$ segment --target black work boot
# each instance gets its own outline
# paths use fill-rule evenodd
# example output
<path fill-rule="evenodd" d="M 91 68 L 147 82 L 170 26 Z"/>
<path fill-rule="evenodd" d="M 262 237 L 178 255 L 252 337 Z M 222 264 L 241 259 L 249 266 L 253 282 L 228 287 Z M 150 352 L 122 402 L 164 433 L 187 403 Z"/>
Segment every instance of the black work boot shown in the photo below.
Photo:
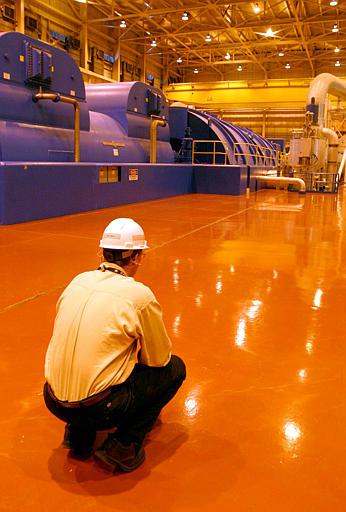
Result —
<path fill-rule="evenodd" d="M 62 447 L 70 449 L 70 456 L 76 459 L 81 460 L 86 460 L 92 455 L 93 451 L 93 443 L 95 439 L 96 433 L 92 432 L 86 432 L 82 431 L 80 427 L 66 423 L 64 437 L 62 444 Z"/>
<path fill-rule="evenodd" d="M 96 459 L 100 461 L 105 465 L 107 469 L 113 471 L 129 472 L 135 469 L 142 464 L 145 458 L 145 452 L 142 446 L 135 443 L 134 442 L 129 445 L 124 445 L 118 440 L 115 437 L 109 436 L 103 444 L 94 454 Z"/>

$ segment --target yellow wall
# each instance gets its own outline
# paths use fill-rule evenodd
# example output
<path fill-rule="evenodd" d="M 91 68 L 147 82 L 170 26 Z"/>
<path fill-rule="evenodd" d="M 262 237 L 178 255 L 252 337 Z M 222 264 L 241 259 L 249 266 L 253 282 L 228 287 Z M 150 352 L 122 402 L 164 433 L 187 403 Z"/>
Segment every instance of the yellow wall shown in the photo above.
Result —
<path fill-rule="evenodd" d="M 201 107 L 230 108 L 262 108 L 266 107 L 295 108 L 305 106 L 310 81 L 307 79 L 293 82 L 285 80 L 278 80 L 268 81 L 264 83 L 230 82 L 197 83 L 181 84 L 173 84 L 163 89 L 167 97 L 171 101 L 180 101 L 187 104 Z"/>
<path fill-rule="evenodd" d="M 267 137 L 283 138 L 289 141 L 291 130 L 304 127 L 307 97 L 311 79 L 278 80 L 250 81 L 199 83 L 172 84 L 163 89 L 170 102 L 177 101 L 216 114 L 223 119 L 236 125 L 248 128 Z M 333 108 L 337 105 L 338 99 L 330 95 L 329 100 Z M 331 121 L 330 125 L 333 129 L 341 124 L 336 117 L 335 121 Z"/>

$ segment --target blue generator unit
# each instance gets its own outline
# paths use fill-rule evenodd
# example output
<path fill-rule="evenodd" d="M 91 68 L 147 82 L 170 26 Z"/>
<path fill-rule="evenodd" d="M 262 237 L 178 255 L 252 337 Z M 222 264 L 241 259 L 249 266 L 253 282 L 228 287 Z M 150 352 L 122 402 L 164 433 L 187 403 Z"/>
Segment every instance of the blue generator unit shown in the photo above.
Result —
<path fill-rule="evenodd" d="M 9 224 L 194 192 L 241 194 L 251 183 L 251 168 L 275 166 L 274 146 L 249 130 L 239 128 L 202 112 L 182 106 L 170 106 L 162 91 L 141 82 L 108 83 L 85 85 L 79 67 L 67 52 L 17 32 L 0 33 L 0 224 Z"/>

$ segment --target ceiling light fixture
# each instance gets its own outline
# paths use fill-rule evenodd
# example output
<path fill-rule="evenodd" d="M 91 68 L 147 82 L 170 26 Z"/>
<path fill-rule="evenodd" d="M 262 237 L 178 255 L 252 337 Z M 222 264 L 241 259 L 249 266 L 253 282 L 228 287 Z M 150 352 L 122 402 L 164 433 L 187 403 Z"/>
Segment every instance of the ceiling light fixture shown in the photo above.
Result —
<path fill-rule="evenodd" d="M 121 20 L 120 24 L 120 28 L 126 28 L 127 27 L 126 22 L 125 20 Z"/>
<path fill-rule="evenodd" d="M 285 55 L 284 51 L 280 50 L 282 51 L 279 51 L 278 55 L 279 57 L 283 57 Z"/>
<path fill-rule="evenodd" d="M 258 3 L 257 3 L 253 6 L 253 10 L 255 14 L 258 14 L 259 13 L 261 9 Z"/>
<path fill-rule="evenodd" d="M 335 63 L 336 68 L 337 67 L 340 67 L 341 65 L 340 61 L 338 59 Z"/>
<path fill-rule="evenodd" d="M 332 32 L 337 33 L 339 30 L 338 24 L 336 23 L 335 23 L 332 29 Z"/>
<path fill-rule="evenodd" d="M 195 68 L 194 71 L 195 74 L 199 74 L 197 73 L 199 72 L 197 68 Z"/>
<path fill-rule="evenodd" d="M 269 28 L 268 28 L 265 34 L 268 37 L 274 37 L 275 33 L 273 31 L 271 27 Z"/>
<path fill-rule="evenodd" d="M 187 21 L 189 20 L 189 16 L 188 12 L 185 11 L 182 15 L 181 18 L 183 21 Z"/>
<path fill-rule="evenodd" d="M 151 41 L 151 45 L 152 47 L 156 47 L 157 46 L 157 42 L 155 39 Z"/>
<path fill-rule="evenodd" d="M 225 56 L 226 61 L 227 60 L 230 60 L 231 58 L 231 56 L 229 52 L 227 52 Z"/>
<path fill-rule="evenodd" d="M 241 65 L 238 65 L 237 67 L 237 71 L 242 71 L 243 69 Z"/>
<path fill-rule="evenodd" d="M 179 58 L 175 61 L 179 64 L 183 62 L 183 61 L 181 57 L 177 57 Z"/>
<path fill-rule="evenodd" d="M 335 53 L 339 53 L 340 52 L 340 48 L 339 47 L 335 47 L 334 51 Z"/>
<path fill-rule="evenodd" d="M 207 34 L 205 37 L 205 41 L 209 43 L 212 41 L 212 38 L 210 34 Z"/>
<path fill-rule="evenodd" d="M 290 69 L 291 67 L 289 63 L 286 63 L 285 67 L 286 69 Z"/>
<path fill-rule="evenodd" d="M 338 1 L 336 0 L 331 0 L 330 2 L 330 6 L 332 6 L 333 7 L 338 5 Z"/>
<path fill-rule="evenodd" d="M 280 37 L 276 35 L 279 31 L 280 30 L 273 31 L 271 27 L 269 28 L 268 28 L 266 32 L 254 32 L 257 34 L 267 37 Z"/>

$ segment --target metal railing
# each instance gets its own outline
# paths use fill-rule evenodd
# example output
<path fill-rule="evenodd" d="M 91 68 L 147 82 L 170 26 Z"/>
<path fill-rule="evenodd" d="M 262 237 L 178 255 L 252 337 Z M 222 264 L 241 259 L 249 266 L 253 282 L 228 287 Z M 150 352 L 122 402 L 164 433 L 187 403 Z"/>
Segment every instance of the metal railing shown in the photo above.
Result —
<path fill-rule="evenodd" d="M 280 165 L 282 153 L 280 150 L 257 145 L 258 144 L 243 142 L 234 143 L 234 151 L 232 160 L 232 164 L 240 164 L 262 166 L 273 166 L 277 167 Z"/>
<path fill-rule="evenodd" d="M 236 142 L 233 146 L 233 154 L 230 160 L 230 165 L 252 165 L 268 167 L 279 167 L 281 162 L 282 154 L 280 150 L 245 142 Z M 196 156 L 203 155 L 202 159 L 203 163 L 223 165 L 226 165 L 229 156 L 226 149 L 227 143 L 222 140 L 192 140 L 192 163 L 201 163 L 201 161 L 196 161 Z M 219 145 L 221 145 L 222 150 L 219 150 Z"/>
<path fill-rule="evenodd" d="M 204 155 L 203 160 L 213 160 L 211 161 L 206 161 L 205 163 L 213 164 L 226 165 L 227 159 L 227 153 L 224 148 L 225 148 L 225 142 L 221 140 L 193 140 L 192 147 L 192 164 L 199 163 L 195 159 L 196 155 Z M 202 151 L 199 149 L 201 145 L 207 145 L 212 144 L 212 150 L 208 150 Z M 221 161 L 222 160 L 224 161 L 220 163 L 216 161 L 218 155 L 222 155 Z M 221 151 L 217 151 L 217 145 L 221 145 L 223 150 Z"/>
<path fill-rule="evenodd" d="M 325 192 L 336 193 L 338 189 L 339 181 L 338 173 L 322 172 L 317 172 L 298 170 L 300 171 L 292 171 L 288 174 L 297 177 L 302 178 L 305 182 L 307 192 Z"/>

